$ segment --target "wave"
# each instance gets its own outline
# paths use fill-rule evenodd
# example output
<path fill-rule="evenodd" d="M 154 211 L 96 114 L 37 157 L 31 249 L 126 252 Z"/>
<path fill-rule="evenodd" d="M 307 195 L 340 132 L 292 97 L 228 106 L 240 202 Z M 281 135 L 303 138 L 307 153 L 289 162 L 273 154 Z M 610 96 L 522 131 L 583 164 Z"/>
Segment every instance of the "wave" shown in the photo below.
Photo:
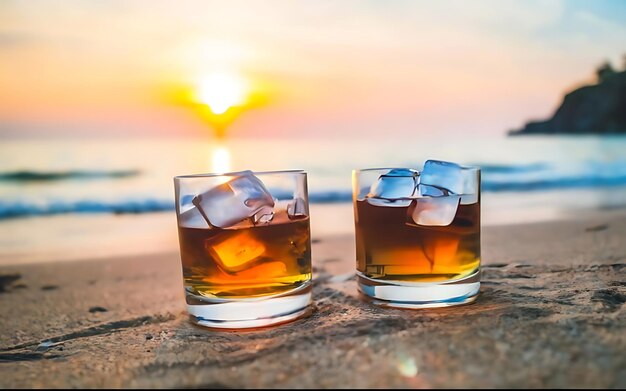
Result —
<path fill-rule="evenodd" d="M 85 180 L 115 178 L 124 178 L 138 176 L 141 172 L 138 170 L 114 170 L 110 171 L 88 170 L 75 170 L 50 172 L 26 170 L 16 170 L 18 171 L 0 172 L 0 181 L 13 182 L 49 181 L 72 180 Z M 482 172 L 487 174 L 494 173 L 502 173 L 506 174 L 513 173 L 525 173 L 537 171 L 545 169 L 549 167 L 548 165 L 541 163 L 536 164 L 520 165 L 500 165 L 494 164 L 476 165 L 481 167 Z M 321 197 L 325 199 L 330 196 L 325 195 Z"/>
<path fill-rule="evenodd" d="M 511 165 L 489 164 L 472 164 L 469 166 L 476 166 L 480 167 L 483 174 L 496 174 L 529 173 L 549 169 L 550 165 L 543 163 L 533 163 L 535 164 L 519 165 Z"/>
<path fill-rule="evenodd" d="M 527 180 L 518 180 L 514 181 L 486 179 L 481 179 L 481 192 L 530 192 L 554 190 L 564 190 L 626 186 L 626 175 L 612 177 L 592 176 L 560 177 L 552 178 L 543 178 Z M 315 203 L 352 202 L 352 192 L 347 190 L 344 191 L 310 192 L 309 197 L 310 202 Z"/>
<path fill-rule="evenodd" d="M 562 190 L 589 188 L 614 187 L 626 185 L 626 175 L 609 177 L 595 176 L 588 176 L 565 177 L 555 178 L 541 178 L 532 180 L 516 181 L 493 181 L 483 180 L 481 183 L 481 190 L 485 192 L 503 192 L 507 191 L 518 192 L 540 191 L 564 189 Z"/>
<path fill-rule="evenodd" d="M 111 202 L 91 200 L 85 200 L 61 202 L 57 201 L 46 204 L 22 202 L 8 202 L 0 201 L 0 219 L 5 219 L 23 217 L 75 213 L 99 213 L 132 214 L 174 210 L 174 202 L 170 200 L 145 199 L 147 200 L 130 200 Z"/>
<path fill-rule="evenodd" d="M 165 198 L 140 198 L 112 201 L 104 201 L 91 199 L 72 201 L 55 201 L 41 202 L 0 200 L 0 220 L 23 217 L 75 213 L 98 213 L 131 214 L 166 211 L 174 211 L 174 200 Z M 480 189 L 484 192 L 516 192 L 520 193 L 553 190 L 564 190 L 626 186 L 626 173 L 615 173 L 609 176 L 600 171 L 595 174 L 583 175 L 555 175 L 551 177 L 524 178 L 517 176 L 489 175 L 483 176 Z M 322 204 L 348 202 L 352 202 L 352 192 L 348 189 L 333 189 L 322 191 L 310 191 L 309 196 L 310 202 Z"/>
<path fill-rule="evenodd" d="M 113 178 L 121 178 L 137 176 L 140 172 L 136 170 L 99 171 L 82 171 L 78 170 L 54 172 L 47 172 L 24 170 L 15 171 L 0 173 L 0 181 L 24 182 L 37 181 L 79 180 Z"/>

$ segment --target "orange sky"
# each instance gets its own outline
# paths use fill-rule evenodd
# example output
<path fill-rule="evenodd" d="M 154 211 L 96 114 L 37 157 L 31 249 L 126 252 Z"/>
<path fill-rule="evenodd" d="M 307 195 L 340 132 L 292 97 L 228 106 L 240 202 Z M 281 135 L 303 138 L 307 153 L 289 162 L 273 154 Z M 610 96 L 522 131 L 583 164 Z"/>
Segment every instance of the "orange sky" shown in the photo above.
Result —
<path fill-rule="evenodd" d="M 189 1 L 51 2 L 0 2 L 0 136 L 206 135 L 213 133 L 210 122 L 195 109 L 193 100 L 203 76 L 223 70 L 237 75 L 248 84 L 251 103 L 227 130 L 231 136 L 347 136 L 384 134 L 390 131 L 406 134 L 435 133 L 468 133 L 501 134 L 522 124 L 526 119 L 546 117 L 555 109 L 562 93 L 581 83 L 592 80 L 594 68 L 606 58 L 619 67 L 626 50 L 626 8 L 618 2 L 502 1 L 460 2 L 392 1 L 327 1 L 307 2 L 285 1 Z"/>

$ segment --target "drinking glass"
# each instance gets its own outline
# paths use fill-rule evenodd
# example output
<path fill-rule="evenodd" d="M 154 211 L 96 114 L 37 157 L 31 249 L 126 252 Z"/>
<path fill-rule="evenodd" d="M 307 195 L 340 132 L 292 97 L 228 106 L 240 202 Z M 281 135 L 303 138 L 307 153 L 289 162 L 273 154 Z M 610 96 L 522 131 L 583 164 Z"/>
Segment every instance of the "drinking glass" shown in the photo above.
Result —
<path fill-rule="evenodd" d="M 393 307 L 412 308 L 449 306 L 473 302 L 478 295 L 480 284 L 480 169 L 448 162 L 428 160 L 421 171 L 410 168 L 373 168 L 353 171 L 353 202 L 355 219 L 358 290 L 374 304 Z"/>
<path fill-rule="evenodd" d="M 180 175 L 174 178 L 177 221 L 187 308 L 192 321 L 200 325 L 215 328 L 247 328 L 273 325 L 293 320 L 307 314 L 311 301 L 311 252 L 307 181 L 307 174 L 301 170 L 260 172 L 245 171 L 221 174 Z"/>

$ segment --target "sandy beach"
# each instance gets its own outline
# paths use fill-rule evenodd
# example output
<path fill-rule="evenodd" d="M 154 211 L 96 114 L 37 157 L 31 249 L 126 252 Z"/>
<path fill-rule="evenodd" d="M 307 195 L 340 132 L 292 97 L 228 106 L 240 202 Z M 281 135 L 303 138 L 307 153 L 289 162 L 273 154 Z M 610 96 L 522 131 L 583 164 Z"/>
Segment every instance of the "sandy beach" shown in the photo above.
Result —
<path fill-rule="evenodd" d="M 0 268 L 0 330 L 0 387 L 194 387 L 214 388 L 291 387 L 298 388 L 399 387 L 473 387 L 626 388 L 626 313 L 623 305 L 626 300 L 626 212 L 622 209 L 582 214 L 569 220 L 483 227 L 483 259 L 481 295 L 475 304 L 444 309 L 412 310 L 381 309 L 368 304 L 357 295 L 354 277 L 354 245 L 352 235 L 335 233 L 313 237 L 314 309 L 309 317 L 278 327 L 245 332 L 214 332 L 191 325 L 185 313 L 178 251 L 71 261 L 5 265 Z"/>

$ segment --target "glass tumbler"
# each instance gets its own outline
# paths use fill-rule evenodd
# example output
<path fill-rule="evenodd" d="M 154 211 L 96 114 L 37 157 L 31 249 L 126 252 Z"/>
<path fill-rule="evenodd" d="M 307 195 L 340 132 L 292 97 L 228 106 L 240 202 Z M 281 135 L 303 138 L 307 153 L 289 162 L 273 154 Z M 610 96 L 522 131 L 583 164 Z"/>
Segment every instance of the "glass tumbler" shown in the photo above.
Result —
<path fill-rule="evenodd" d="M 180 175 L 174 178 L 177 221 L 187 308 L 193 323 L 213 328 L 249 328 L 273 325 L 293 320 L 307 314 L 311 301 L 311 252 L 307 181 L 307 174 L 300 170 L 257 172 L 247 171 L 219 174 Z"/>
<path fill-rule="evenodd" d="M 428 160 L 421 171 L 410 168 L 374 168 L 353 171 L 353 202 L 355 219 L 358 290 L 369 300 L 375 304 L 392 307 L 413 308 L 449 306 L 473 302 L 478 295 L 480 284 L 480 169 L 442 161 Z"/>

